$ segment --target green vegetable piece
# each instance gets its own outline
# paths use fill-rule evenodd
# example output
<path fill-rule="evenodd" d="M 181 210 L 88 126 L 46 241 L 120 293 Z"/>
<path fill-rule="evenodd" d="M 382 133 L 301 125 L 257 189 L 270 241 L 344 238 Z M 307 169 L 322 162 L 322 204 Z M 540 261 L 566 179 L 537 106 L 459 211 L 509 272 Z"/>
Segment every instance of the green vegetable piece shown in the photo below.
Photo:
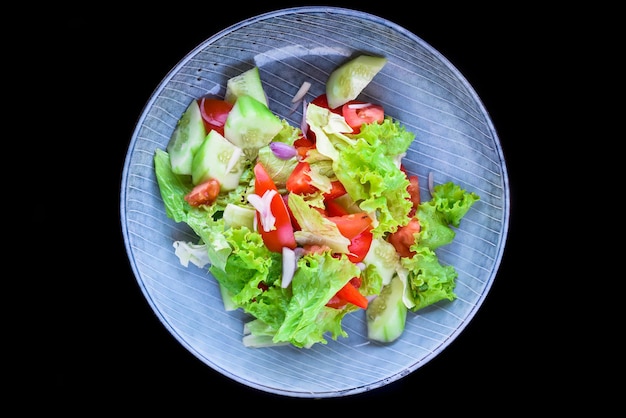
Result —
<path fill-rule="evenodd" d="M 248 95 L 244 95 L 237 98 L 226 120 L 224 127 L 224 135 L 226 139 L 244 150 L 251 159 L 258 154 L 258 149 L 268 145 L 271 141 L 282 129 L 283 125 L 280 119 L 264 104 L 253 97 Z"/>
<path fill-rule="evenodd" d="M 326 94 L 329 107 L 333 109 L 343 105 L 350 100 L 354 100 L 371 81 L 387 62 L 387 58 L 367 55 L 360 55 L 338 67 L 330 74 L 326 84 Z"/>
<path fill-rule="evenodd" d="M 254 228 L 254 219 L 256 212 L 254 208 L 240 206 L 232 203 L 228 203 L 225 208 L 223 214 L 223 218 L 226 226 L 235 228 L 244 226 L 251 230 L 255 229 Z"/>
<path fill-rule="evenodd" d="M 193 100 L 189 105 L 177 123 L 166 149 L 169 154 L 173 173 L 189 176 L 192 172 L 192 162 L 194 154 L 203 142 L 207 134 L 203 122 L 199 105 L 197 100 Z"/>
<path fill-rule="evenodd" d="M 407 312 L 408 310 L 403 301 L 404 287 L 401 278 L 396 275 L 391 279 L 390 283 L 382 288 L 381 292 L 375 299 L 370 302 L 366 311 L 366 317 L 368 337 L 371 340 L 386 343 L 391 343 L 401 336 L 405 328 Z"/>
<path fill-rule="evenodd" d="M 254 67 L 234 77 L 230 78 L 227 82 L 227 86 L 224 100 L 232 104 L 236 102 L 237 98 L 243 95 L 249 95 L 265 105 L 268 106 L 267 96 L 263 88 L 258 67 Z"/>
<path fill-rule="evenodd" d="M 388 284 L 396 273 L 400 265 L 400 258 L 393 245 L 381 237 L 372 239 L 370 248 L 363 261 L 367 265 L 374 265 L 382 278 L 383 284 Z"/>
<path fill-rule="evenodd" d="M 242 150 L 237 147 L 224 138 L 218 131 L 211 130 L 195 154 L 192 163 L 192 181 L 195 186 L 211 178 L 213 178 L 219 181 L 221 191 L 229 191 L 236 188 L 245 168 L 245 158 L 243 157 Z"/>
<path fill-rule="evenodd" d="M 222 297 L 223 304 L 226 311 L 233 311 L 239 308 L 238 307 L 233 301 L 232 298 L 232 292 L 231 292 L 222 284 L 218 282 L 221 297 Z"/>

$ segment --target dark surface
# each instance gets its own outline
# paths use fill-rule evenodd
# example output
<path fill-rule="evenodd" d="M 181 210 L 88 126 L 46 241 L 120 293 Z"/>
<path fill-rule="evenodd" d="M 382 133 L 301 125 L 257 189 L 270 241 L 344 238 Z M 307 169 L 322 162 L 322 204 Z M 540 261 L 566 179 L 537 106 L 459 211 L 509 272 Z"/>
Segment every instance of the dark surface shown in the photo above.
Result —
<path fill-rule="evenodd" d="M 91 407 L 138 411 L 144 408 L 175 412 L 178 407 L 210 414 L 249 414 L 293 415 L 316 413 L 314 407 L 331 416 L 348 414 L 352 407 L 379 405 L 414 415 L 498 411 L 496 404 L 507 405 L 505 410 L 534 410 L 537 403 L 552 397 L 550 384 L 555 378 L 549 366 L 538 376 L 535 362 L 542 348 L 528 303 L 525 248 L 521 243 L 524 217 L 520 208 L 527 169 L 527 114 L 523 114 L 519 98 L 528 94 L 525 72 L 533 65 L 529 60 L 533 39 L 521 35 L 528 27 L 528 20 L 496 11 L 474 10 L 470 5 L 459 9 L 446 3 L 429 8 L 393 1 L 367 7 L 355 2 L 338 2 L 332 4 L 362 10 L 391 20 L 416 34 L 447 57 L 473 85 L 491 116 L 502 143 L 510 178 L 511 206 L 509 237 L 499 272 L 487 299 L 468 327 L 445 351 L 410 375 L 375 391 L 340 399 L 295 399 L 267 394 L 232 381 L 202 363 L 177 342 L 161 324 L 142 295 L 128 262 L 119 221 L 119 188 L 126 151 L 137 120 L 154 89 L 171 68 L 198 44 L 222 29 L 259 13 L 303 4 L 282 2 L 253 6 L 233 3 L 226 14 L 201 3 L 196 11 L 187 3 L 130 15 L 125 11 L 101 11 L 98 25 L 79 20 L 69 22 L 73 38 L 84 32 L 83 68 L 74 70 L 90 81 L 85 90 L 96 92 L 103 101 L 87 112 L 95 119 L 99 143 L 91 145 L 105 163 L 98 174 L 108 180 L 106 186 L 99 189 L 99 202 L 90 201 L 104 211 L 95 240 L 102 241 L 92 251 L 84 248 L 89 274 L 72 283 L 71 305 L 61 306 L 63 328 L 53 336 L 59 351 L 53 362 L 53 370 L 40 382 L 48 394 L 51 389 L 60 411 L 78 408 L 78 399 Z M 519 382 L 534 382 L 532 389 Z"/>

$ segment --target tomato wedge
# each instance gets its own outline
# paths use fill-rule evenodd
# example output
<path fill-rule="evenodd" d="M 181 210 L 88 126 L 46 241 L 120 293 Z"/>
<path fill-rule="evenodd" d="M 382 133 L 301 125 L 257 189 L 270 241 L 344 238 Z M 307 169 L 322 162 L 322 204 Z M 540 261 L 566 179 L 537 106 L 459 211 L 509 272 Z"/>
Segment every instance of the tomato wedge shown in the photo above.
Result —
<path fill-rule="evenodd" d="M 287 207 L 281 195 L 277 193 L 272 199 L 270 203 L 270 210 L 276 219 L 275 224 L 275 229 L 266 232 L 263 227 L 259 227 L 258 229 L 266 246 L 273 252 L 282 252 L 283 247 L 295 249 L 297 245 L 295 240 L 294 231 Z M 254 168 L 255 180 L 255 193 L 261 197 L 268 191 L 272 190 L 277 191 L 277 187 L 261 163 L 257 163 Z M 257 211 L 256 215 L 258 224 L 261 225 L 259 212 Z"/>
<path fill-rule="evenodd" d="M 220 190 L 220 184 L 218 180 L 211 178 L 195 186 L 184 198 L 191 206 L 209 205 L 213 203 L 219 194 Z"/>
<path fill-rule="evenodd" d="M 370 228 L 363 231 L 352 239 L 350 244 L 348 247 L 349 253 L 346 255 L 351 262 L 356 263 L 363 261 L 370 249 L 373 239 L 373 235 Z"/>
<path fill-rule="evenodd" d="M 329 216 L 328 219 L 334 222 L 342 235 L 351 240 L 362 232 L 370 227 L 372 223 L 372 220 L 366 212 L 359 212 L 340 216 Z"/>
<path fill-rule="evenodd" d="M 412 175 L 408 177 L 410 183 L 409 183 L 407 190 L 409 193 L 412 204 L 412 209 L 409 215 L 412 216 L 417 212 L 418 207 L 421 202 L 418 177 L 416 175 Z"/>
<path fill-rule="evenodd" d="M 309 150 L 314 149 L 316 145 L 314 140 L 308 138 L 303 136 L 297 139 L 293 144 L 297 151 L 298 156 L 302 159 L 306 158 Z"/>
<path fill-rule="evenodd" d="M 384 120 L 384 108 L 378 104 L 369 103 L 356 100 L 352 100 L 344 104 L 341 109 L 341 113 L 349 126 L 353 129 L 352 134 L 359 133 L 362 125 L 368 123 L 382 123 Z"/>
<path fill-rule="evenodd" d="M 336 180 L 331 182 L 331 189 L 328 193 L 324 193 L 324 198 L 327 199 L 334 199 L 343 195 L 347 193 L 347 192 L 344 186 L 339 180 Z"/>
<path fill-rule="evenodd" d="M 223 100 L 211 97 L 203 97 L 198 100 L 204 125 L 207 133 L 211 130 L 217 130 L 223 137 L 224 133 L 224 124 L 229 113 L 233 106 L 232 104 Z"/>
<path fill-rule="evenodd" d="M 311 184 L 311 179 L 309 175 L 311 168 L 309 163 L 304 161 L 299 161 L 296 165 L 293 171 L 288 178 L 286 182 L 286 189 L 293 193 L 302 195 L 303 194 L 309 194 L 314 193 L 318 190 L 315 186 Z"/>
<path fill-rule="evenodd" d="M 412 218 L 407 225 L 401 227 L 395 232 L 388 236 L 387 241 L 393 245 L 397 252 L 402 257 L 413 257 L 416 253 L 410 250 L 410 246 L 415 243 L 415 233 L 420 232 L 421 227 L 417 218 Z"/>
<path fill-rule="evenodd" d="M 338 203 L 333 199 L 325 199 L 324 204 L 325 202 L 325 207 L 326 215 L 329 217 L 348 215 L 350 213 L 342 205 Z"/>

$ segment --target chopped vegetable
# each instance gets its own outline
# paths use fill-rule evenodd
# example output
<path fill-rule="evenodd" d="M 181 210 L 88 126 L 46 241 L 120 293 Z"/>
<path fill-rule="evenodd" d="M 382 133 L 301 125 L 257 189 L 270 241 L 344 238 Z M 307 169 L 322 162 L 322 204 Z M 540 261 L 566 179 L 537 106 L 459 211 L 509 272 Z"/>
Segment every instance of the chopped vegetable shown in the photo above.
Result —
<path fill-rule="evenodd" d="M 291 101 L 294 103 L 298 102 L 303 99 L 306 94 L 310 88 L 311 87 L 311 83 L 307 81 L 304 81 L 298 91 L 294 96 Z"/>
<path fill-rule="evenodd" d="M 394 341 L 401 336 L 405 327 L 407 312 L 408 310 L 403 301 L 404 287 L 399 277 L 395 276 L 390 283 L 384 286 L 380 294 L 368 305 L 366 314 L 368 338 L 372 340 L 385 343 L 389 343 Z"/>
<path fill-rule="evenodd" d="M 343 105 L 349 101 L 356 99 L 361 92 L 372 80 L 377 73 L 383 68 L 387 61 L 385 57 L 372 56 L 366 55 L 359 55 L 338 67 L 331 73 L 326 85 L 326 91 L 329 107 L 333 109 Z"/>

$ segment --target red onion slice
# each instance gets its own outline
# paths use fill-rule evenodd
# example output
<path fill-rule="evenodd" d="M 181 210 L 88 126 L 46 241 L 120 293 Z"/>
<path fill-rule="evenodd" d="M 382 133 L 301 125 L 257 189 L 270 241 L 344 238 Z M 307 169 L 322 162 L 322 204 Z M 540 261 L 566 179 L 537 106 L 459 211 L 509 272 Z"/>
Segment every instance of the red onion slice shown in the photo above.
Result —
<path fill-rule="evenodd" d="M 291 282 L 295 272 L 297 265 L 297 257 L 295 251 L 287 247 L 282 247 L 282 272 L 281 287 L 285 288 L 288 287 Z"/>
<path fill-rule="evenodd" d="M 292 158 L 297 155 L 297 150 L 292 146 L 285 143 L 279 142 L 270 142 L 269 146 L 274 155 L 278 158 L 283 160 L 287 160 Z"/>

